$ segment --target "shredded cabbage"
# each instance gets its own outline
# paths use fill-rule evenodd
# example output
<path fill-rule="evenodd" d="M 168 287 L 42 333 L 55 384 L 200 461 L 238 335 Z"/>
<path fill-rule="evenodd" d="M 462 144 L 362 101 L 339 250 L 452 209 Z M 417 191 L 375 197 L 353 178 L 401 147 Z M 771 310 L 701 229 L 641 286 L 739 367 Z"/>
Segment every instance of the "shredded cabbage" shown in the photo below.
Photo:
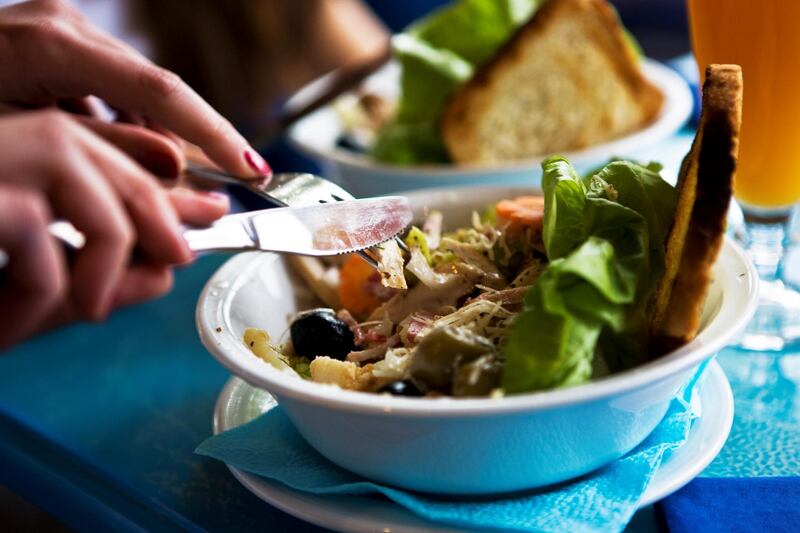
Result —
<path fill-rule="evenodd" d="M 393 381 L 406 379 L 405 378 L 412 359 L 410 352 L 407 348 L 399 347 L 387 350 L 384 359 L 373 364 L 372 369 L 373 376 L 384 379 L 388 379 Z"/>
<path fill-rule="evenodd" d="M 504 308 L 501 304 L 487 300 L 474 300 L 450 314 L 437 319 L 434 323 L 433 327 L 448 325 L 454 327 L 465 328 L 473 333 L 483 336 L 497 345 L 504 343 L 505 339 L 511 332 L 511 324 L 515 314 Z"/>
<path fill-rule="evenodd" d="M 450 283 L 454 274 L 438 273 L 432 268 L 424 254 L 423 250 L 419 247 L 414 247 L 410 249 L 410 259 L 406 267 L 413 274 L 428 288 L 438 288 Z"/>
<path fill-rule="evenodd" d="M 377 268 L 381 275 L 381 283 L 386 287 L 398 289 L 408 289 L 404 274 L 404 260 L 399 246 L 396 241 L 393 239 L 383 243 L 375 248 L 378 255 L 378 264 Z"/>

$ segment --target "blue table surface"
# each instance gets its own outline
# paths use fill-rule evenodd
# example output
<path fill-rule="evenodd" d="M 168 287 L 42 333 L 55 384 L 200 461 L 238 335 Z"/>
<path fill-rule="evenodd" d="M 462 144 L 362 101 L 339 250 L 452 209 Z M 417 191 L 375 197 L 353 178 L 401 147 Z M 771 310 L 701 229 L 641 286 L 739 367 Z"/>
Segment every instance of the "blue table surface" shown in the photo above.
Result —
<path fill-rule="evenodd" d="M 194 309 L 201 287 L 226 257 L 210 255 L 178 273 L 174 291 L 162 299 L 116 313 L 105 324 L 78 324 L 38 337 L 0 356 L 0 483 L 78 530 L 96 529 L 99 524 L 121 530 L 256 530 L 322 531 L 264 504 L 239 485 L 222 464 L 192 454 L 197 444 L 211 434 L 211 418 L 216 397 L 229 375 L 202 347 L 194 326 Z M 731 437 L 716 460 L 703 472 L 703 476 L 800 476 L 800 353 L 752 354 L 729 349 L 718 355 L 735 391 L 736 413 Z M 659 146 L 659 154 L 675 153 L 667 168 L 676 166 L 690 139 L 685 133 L 669 146 Z M 634 520 L 636 530 L 652 524 L 652 511 Z"/>

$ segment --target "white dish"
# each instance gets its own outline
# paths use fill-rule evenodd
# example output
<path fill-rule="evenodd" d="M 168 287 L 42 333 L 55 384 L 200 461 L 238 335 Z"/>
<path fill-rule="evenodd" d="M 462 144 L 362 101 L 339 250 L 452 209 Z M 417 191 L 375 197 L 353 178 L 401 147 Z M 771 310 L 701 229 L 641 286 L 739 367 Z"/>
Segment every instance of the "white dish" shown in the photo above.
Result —
<path fill-rule="evenodd" d="M 263 328 L 276 338 L 283 334 L 293 313 L 314 305 L 304 297 L 309 293 L 281 257 L 270 254 L 239 254 L 228 261 L 209 281 L 197 304 L 197 327 L 206 349 L 237 376 L 274 395 L 305 439 L 323 455 L 344 468 L 377 482 L 423 492 L 446 494 L 493 494 L 533 488 L 577 477 L 621 457 L 644 439 L 662 418 L 672 397 L 698 365 L 712 356 L 737 336 L 752 315 L 757 301 L 757 273 L 738 245 L 726 238 L 715 269 L 704 312 L 702 330 L 694 340 L 671 353 L 630 370 L 578 386 L 493 399 L 410 398 L 362 393 L 313 383 L 285 373 L 254 356 L 241 340 L 245 327 Z M 419 218 L 425 206 L 442 210 L 446 223 L 456 227 L 469 224 L 470 214 L 493 201 L 531 192 L 531 188 L 476 187 L 463 189 L 429 190 L 407 194 Z M 394 461 L 384 461 L 388 453 Z"/>
<path fill-rule="evenodd" d="M 291 515 L 319 526 L 341 531 L 370 533 L 389 530 L 395 533 L 448 532 L 457 530 L 444 524 L 431 522 L 384 498 L 347 495 L 331 495 L 321 496 L 294 490 L 279 482 L 229 467 L 234 476 L 250 491 L 264 501 Z M 693 424 L 687 442 L 666 459 L 657 472 L 639 503 L 639 508 L 649 505 L 678 490 L 699 474 L 718 454 L 729 434 L 733 418 L 733 398 L 729 383 L 718 363 L 714 361 L 709 365 L 699 398 L 702 417 Z M 275 400 L 269 393 L 251 386 L 239 378 L 233 377 L 227 382 L 218 399 L 214 415 L 214 434 L 220 433 L 248 422 L 275 406 Z"/>
<path fill-rule="evenodd" d="M 379 163 L 367 156 L 336 146 L 344 128 L 336 110 L 329 104 L 297 122 L 288 130 L 288 137 L 294 146 L 317 162 L 322 167 L 324 176 L 338 181 L 355 196 L 366 196 L 419 188 L 460 185 L 513 184 L 537 185 L 540 178 L 540 165 L 542 157 L 488 166 L 470 166 L 447 164 L 402 166 Z M 563 153 L 581 173 L 606 162 L 612 155 L 636 158 L 641 150 L 671 136 L 685 124 L 693 109 L 693 98 L 687 83 L 674 70 L 653 60 L 644 60 L 643 73 L 664 94 L 664 103 L 658 116 L 643 128 L 625 136 L 579 150 Z M 364 84 L 369 91 L 396 99 L 400 68 L 391 63 L 367 79 Z M 301 100 L 305 97 L 302 90 L 294 97 Z"/>

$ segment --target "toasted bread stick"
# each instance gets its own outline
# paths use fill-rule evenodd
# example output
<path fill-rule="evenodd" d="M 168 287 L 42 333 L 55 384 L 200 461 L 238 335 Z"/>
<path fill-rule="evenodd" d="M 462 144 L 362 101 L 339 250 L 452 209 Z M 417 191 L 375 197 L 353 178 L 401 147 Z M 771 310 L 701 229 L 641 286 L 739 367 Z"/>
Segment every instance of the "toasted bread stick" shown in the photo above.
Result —
<path fill-rule="evenodd" d="M 666 244 L 666 271 L 655 292 L 651 309 L 651 351 L 658 355 L 690 341 L 697 334 L 707 291 L 712 279 L 712 269 L 718 255 L 724 236 L 728 208 L 732 194 L 737 158 L 741 117 L 742 93 L 742 75 L 740 66 L 711 64 L 707 68 L 703 90 L 701 116 L 696 135 L 690 151 L 683 161 L 677 186 L 679 197 L 674 220 Z"/>

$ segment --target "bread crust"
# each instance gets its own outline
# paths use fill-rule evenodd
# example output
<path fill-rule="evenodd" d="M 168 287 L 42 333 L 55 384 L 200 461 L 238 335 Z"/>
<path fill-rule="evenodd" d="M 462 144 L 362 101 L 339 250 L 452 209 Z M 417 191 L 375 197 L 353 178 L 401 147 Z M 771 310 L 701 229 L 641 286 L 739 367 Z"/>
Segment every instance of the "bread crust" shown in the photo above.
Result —
<path fill-rule="evenodd" d="M 651 309 L 651 347 L 656 355 L 668 351 L 689 341 L 697 334 L 707 291 L 712 279 L 712 269 L 722 244 L 726 226 L 727 214 L 733 190 L 738 150 L 742 99 L 742 74 L 739 65 L 722 65 L 712 64 L 707 67 L 702 99 L 701 117 L 692 147 L 683 161 L 677 186 L 679 197 L 673 224 L 666 242 L 666 271 L 655 292 Z"/>
<path fill-rule="evenodd" d="M 605 53 L 610 60 L 617 76 L 622 79 L 640 107 L 644 120 L 634 127 L 651 121 L 660 111 L 664 96 L 643 75 L 638 61 L 626 40 L 616 14 L 606 0 L 546 0 L 529 21 L 518 29 L 514 36 L 488 61 L 478 69 L 471 79 L 454 94 L 443 111 L 440 126 L 445 144 L 453 160 L 459 163 L 475 163 L 479 140 L 476 134 L 478 123 L 495 96 L 498 82 L 506 72 L 515 68 L 524 60 L 524 48 L 529 41 L 536 39 L 561 17 L 574 17 L 587 13 L 593 15 L 598 23 L 592 27 L 593 40 Z M 574 149 L 580 146 L 564 146 L 561 150 Z"/>

